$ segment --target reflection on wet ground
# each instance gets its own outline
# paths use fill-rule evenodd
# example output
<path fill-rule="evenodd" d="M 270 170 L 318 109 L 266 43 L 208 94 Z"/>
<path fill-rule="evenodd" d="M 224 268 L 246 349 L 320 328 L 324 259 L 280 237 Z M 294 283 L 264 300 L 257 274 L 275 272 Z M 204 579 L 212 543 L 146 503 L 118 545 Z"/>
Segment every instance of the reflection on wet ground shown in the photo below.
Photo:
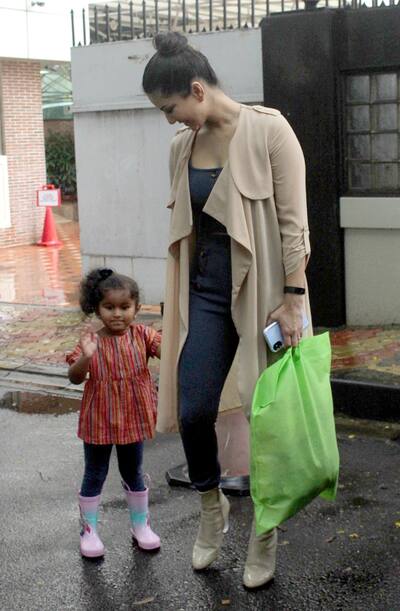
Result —
<path fill-rule="evenodd" d="M 63 244 L 60 248 L 50 247 L 41 247 L 34 244 L 0 249 L 0 301 L 12 303 L 65 306 L 78 306 L 77 289 L 81 276 L 81 262 L 79 240 L 79 227 L 77 222 L 67 221 L 57 223 L 57 234 Z"/>
<path fill-rule="evenodd" d="M 0 389 L 0 408 L 9 409 L 19 412 L 29 414 L 54 414 L 58 415 L 78 411 L 80 407 L 80 400 L 75 398 L 68 397 L 54 396 L 46 394 L 37 393 L 22 391 L 11 391 Z"/>

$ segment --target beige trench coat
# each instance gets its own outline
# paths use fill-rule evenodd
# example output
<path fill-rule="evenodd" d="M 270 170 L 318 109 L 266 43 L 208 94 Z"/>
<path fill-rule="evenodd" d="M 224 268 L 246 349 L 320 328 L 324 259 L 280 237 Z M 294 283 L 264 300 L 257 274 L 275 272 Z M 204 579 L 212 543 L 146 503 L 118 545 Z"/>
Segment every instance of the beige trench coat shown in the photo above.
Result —
<path fill-rule="evenodd" d="M 238 351 L 223 390 L 220 409 L 242 406 L 249 415 L 253 390 L 258 377 L 267 365 L 267 349 L 262 333 L 269 314 L 282 303 L 285 276 L 295 271 L 310 252 L 306 202 L 305 169 L 303 154 L 294 132 L 279 111 L 259 106 L 249 107 L 242 104 L 236 130 L 230 143 L 228 159 L 204 207 L 204 211 L 224 225 L 231 238 L 232 284 L 232 316 L 239 338 Z M 157 429 L 161 432 L 177 431 L 178 427 L 178 405 L 177 378 L 178 362 L 188 331 L 189 269 L 194 243 L 188 176 L 188 165 L 195 134 L 188 128 L 182 128 L 172 140 L 170 161 L 171 191 L 169 206 L 171 210 L 161 362 L 160 369 L 158 418 Z M 311 324 L 307 333 L 312 333 L 308 296 L 306 294 L 306 312 Z M 272 354 L 268 353 L 270 363 Z"/>

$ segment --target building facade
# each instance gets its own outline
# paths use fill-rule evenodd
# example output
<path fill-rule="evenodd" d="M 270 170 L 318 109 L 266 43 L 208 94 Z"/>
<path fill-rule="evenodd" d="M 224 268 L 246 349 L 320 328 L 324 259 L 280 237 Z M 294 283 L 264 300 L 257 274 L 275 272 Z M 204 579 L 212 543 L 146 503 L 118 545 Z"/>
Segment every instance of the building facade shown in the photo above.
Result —
<path fill-rule="evenodd" d="M 33 2 L 26 0 L 0 0 L 0 248 L 35 242 L 39 239 L 43 223 L 43 210 L 36 207 L 36 192 L 46 181 L 46 172 L 41 82 L 41 72 L 46 66 L 70 61 L 71 32 L 70 27 L 70 7 L 75 3 L 53 0 L 42 2 Z M 82 8 L 87 3 L 75 2 L 76 7 Z"/>

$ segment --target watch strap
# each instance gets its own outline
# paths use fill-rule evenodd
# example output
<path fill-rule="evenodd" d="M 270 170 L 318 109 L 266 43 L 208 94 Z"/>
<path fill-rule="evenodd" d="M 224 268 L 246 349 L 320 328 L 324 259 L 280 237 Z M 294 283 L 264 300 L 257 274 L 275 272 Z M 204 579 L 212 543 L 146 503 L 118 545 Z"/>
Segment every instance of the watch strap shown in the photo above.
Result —
<path fill-rule="evenodd" d="M 305 294 L 305 288 L 292 286 L 284 286 L 284 293 L 288 293 L 292 294 L 303 295 Z"/>

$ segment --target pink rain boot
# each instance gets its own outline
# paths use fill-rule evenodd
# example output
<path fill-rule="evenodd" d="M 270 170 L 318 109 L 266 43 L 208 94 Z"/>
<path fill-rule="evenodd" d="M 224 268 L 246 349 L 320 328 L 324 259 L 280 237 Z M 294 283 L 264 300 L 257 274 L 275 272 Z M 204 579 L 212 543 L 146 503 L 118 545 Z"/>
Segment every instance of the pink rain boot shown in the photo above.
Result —
<path fill-rule="evenodd" d="M 148 487 L 143 491 L 131 491 L 126 483 L 122 482 L 125 491 L 130 514 L 131 528 L 132 535 L 141 549 L 149 551 L 160 549 L 160 538 L 152 530 L 149 522 L 148 499 Z"/>
<path fill-rule="evenodd" d="M 82 556 L 92 558 L 102 557 L 104 554 L 105 548 L 97 533 L 97 527 L 98 509 L 100 501 L 100 495 L 93 497 L 84 497 L 79 494 L 79 503 L 81 519 L 80 548 Z"/>

